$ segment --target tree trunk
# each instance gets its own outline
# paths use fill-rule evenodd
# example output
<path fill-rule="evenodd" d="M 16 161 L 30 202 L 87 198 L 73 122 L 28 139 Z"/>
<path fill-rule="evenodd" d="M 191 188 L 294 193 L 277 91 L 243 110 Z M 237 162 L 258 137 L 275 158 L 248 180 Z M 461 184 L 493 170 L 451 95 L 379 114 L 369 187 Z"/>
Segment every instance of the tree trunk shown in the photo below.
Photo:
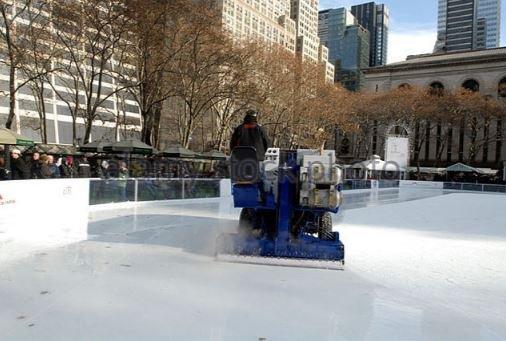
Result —
<path fill-rule="evenodd" d="M 90 143 L 91 132 L 93 121 L 94 120 L 86 120 L 85 123 L 85 134 L 83 143 L 85 144 Z"/>
<path fill-rule="evenodd" d="M 415 136 L 414 147 L 415 145 L 414 154 L 414 160 L 417 166 L 417 177 L 420 178 L 421 171 L 420 168 L 420 152 L 421 148 L 420 129 L 420 124 L 417 122 L 415 126 Z"/>
<path fill-rule="evenodd" d="M 152 111 L 148 111 L 150 112 L 145 112 L 142 114 L 143 122 L 141 133 L 141 141 L 149 145 L 152 145 L 152 136 L 153 120 L 153 116 Z"/>
<path fill-rule="evenodd" d="M 46 117 L 45 104 L 42 104 L 42 115 L 40 124 L 41 132 L 41 138 L 43 143 L 46 144 L 48 143 L 47 136 L 47 126 Z"/>
<path fill-rule="evenodd" d="M 227 128 L 228 127 L 224 124 L 223 124 L 219 131 L 216 139 L 215 148 L 221 152 L 224 145 L 225 135 Z"/>
<path fill-rule="evenodd" d="M 12 64 L 12 60 L 11 63 L 9 74 L 9 112 L 5 127 L 10 130 L 14 121 L 15 116 L 16 94 L 16 88 L 15 84 L 16 76 L 16 69 Z"/>
<path fill-rule="evenodd" d="M 47 138 L 47 129 L 46 118 L 46 105 L 44 99 L 44 85 L 42 82 L 42 85 L 39 90 L 39 94 L 38 96 L 40 107 L 40 122 L 41 138 L 43 143 L 46 144 L 48 143 Z"/>
<path fill-rule="evenodd" d="M 442 159 L 445 149 L 447 149 L 448 141 L 448 135 L 446 134 L 445 138 L 440 137 L 440 142 L 439 147 L 437 150 L 436 158 L 435 163 L 435 167 L 440 167 L 443 163 L 443 159 Z"/>
<path fill-rule="evenodd" d="M 76 124 L 76 120 L 73 116 L 72 119 L 72 130 L 73 142 L 74 146 L 78 144 L 77 129 Z M 86 143 L 88 142 L 84 142 L 84 144 Z"/>
<path fill-rule="evenodd" d="M 154 118 L 152 136 L 153 134 L 153 145 L 154 147 L 159 149 L 160 147 L 160 135 L 162 108 L 161 104 L 160 104 L 155 107 L 154 112 Z"/>

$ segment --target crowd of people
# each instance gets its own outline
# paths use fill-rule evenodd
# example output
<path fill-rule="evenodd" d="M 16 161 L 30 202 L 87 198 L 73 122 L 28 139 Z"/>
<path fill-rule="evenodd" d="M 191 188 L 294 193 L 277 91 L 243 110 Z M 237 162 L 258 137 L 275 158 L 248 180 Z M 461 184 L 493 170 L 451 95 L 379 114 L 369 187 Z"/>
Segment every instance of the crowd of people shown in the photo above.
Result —
<path fill-rule="evenodd" d="M 85 155 L 78 159 L 71 156 L 55 159 L 54 155 L 41 154 L 37 152 L 32 153 L 29 157 L 24 157 L 19 149 L 14 149 L 10 151 L 10 161 L 8 166 L 4 157 L 0 157 L 0 180 L 17 180 L 40 179 L 73 178 L 88 178 L 92 177 L 90 164 Z"/>
<path fill-rule="evenodd" d="M 23 156 L 19 149 L 10 150 L 9 164 L 0 155 L 0 180 L 54 179 L 61 178 L 101 178 L 106 179 L 111 178 L 124 179 L 129 177 L 142 178 L 225 178 L 229 177 L 229 168 L 227 163 L 223 161 L 212 162 L 206 167 L 201 163 L 169 160 L 155 156 L 132 160 L 131 155 L 126 157 L 128 162 L 123 159 L 107 158 L 102 155 L 82 156 L 77 157 L 69 156 L 55 158 L 54 156 L 35 152 Z M 249 109 L 245 115 L 244 122 L 235 129 L 230 143 L 231 149 L 241 146 L 248 146 L 256 148 L 258 160 L 262 160 L 270 144 L 265 131 L 257 121 L 258 112 Z"/>
<path fill-rule="evenodd" d="M 56 179 L 61 178 L 82 178 L 123 179 L 131 177 L 138 178 L 223 178 L 228 176 L 228 167 L 226 162 L 220 161 L 209 163 L 207 167 L 203 167 L 201 163 L 195 163 L 190 161 L 170 160 L 158 157 L 133 158 L 126 156 L 113 156 L 90 154 L 75 156 L 56 156 L 35 152 L 23 155 L 19 149 L 10 150 L 9 164 L 4 157 L 0 155 L 0 180 Z"/>

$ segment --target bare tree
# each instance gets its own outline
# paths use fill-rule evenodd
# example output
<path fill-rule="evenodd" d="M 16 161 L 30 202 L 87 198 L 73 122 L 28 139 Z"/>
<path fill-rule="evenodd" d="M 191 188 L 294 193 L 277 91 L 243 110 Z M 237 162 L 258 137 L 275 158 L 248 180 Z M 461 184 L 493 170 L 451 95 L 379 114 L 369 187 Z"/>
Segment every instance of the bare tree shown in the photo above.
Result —
<path fill-rule="evenodd" d="M 459 150 L 460 158 L 474 164 L 479 151 L 486 153 L 486 146 L 504 137 L 490 131 L 491 122 L 504 118 L 505 112 L 504 103 L 481 95 L 477 93 L 463 92 L 436 92 L 422 88 L 402 88 L 378 94 L 369 94 L 359 93 L 355 95 L 356 101 L 350 108 L 353 114 L 349 117 L 351 121 L 355 121 L 356 133 L 358 142 L 356 148 L 360 150 L 354 157 L 369 156 L 371 137 L 380 129 L 396 124 L 408 127 L 411 132 L 413 159 L 420 171 L 423 147 L 427 151 L 431 143 L 435 142 L 436 147 L 435 166 L 443 164 L 444 153 L 452 142 L 457 134 L 464 134 L 467 141 L 467 155 L 464 150 Z"/>
<path fill-rule="evenodd" d="M 93 123 L 99 120 L 115 122 L 115 118 L 110 116 L 115 114 L 111 100 L 119 93 L 133 86 L 131 83 L 116 87 L 106 86 L 106 83 L 112 84 L 114 78 L 119 76 L 120 72 L 124 70 L 123 64 L 127 59 L 128 52 L 131 45 L 128 40 L 129 18 L 125 15 L 124 2 L 120 0 L 91 0 L 87 1 L 71 2 L 62 1 L 55 4 L 53 12 L 53 16 L 57 41 L 63 48 L 64 54 L 60 61 L 60 67 L 63 71 L 58 75 L 58 81 L 65 90 L 55 87 L 58 98 L 66 103 L 73 118 L 73 127 L 74 143 L 76 143 L 76 120 L 81 117 L 85 122 L 84 143 L 89 142 Z"/>
<path fill-rule="evenodd" d="M 481 150 L 486 155 L 489 145 L 496 142 L 505 142 L 504 136 L 498 135 L 491 131 L 491 122 L 501 120 L 506 116 L 506 107 L 505 103 L 491 98 L 484 97 L 478 93 L 466 91 L 462 91 L 454 94 L 456 106 L 455 110 L 458 110 L 461 114 L 462 131 L 469 142 L 468 147 L 467 162 L 471 164 L 477 163 L 476 159 Z"/>
<path fill-rule="evenodd" d="M 173 85 L 173 94 L 184 103 L 184 109 L 176 116 L 180 144 L 185 147 L 189 147 L 192 135 L 201 121 L 203 116 L 211 112 L 215 104 L 223 99 L 229 93 L 228 82 L 234 78 L 234 67 L 239 64 L 240 58 L 232 51 L 232 42 L 221 29 L 220 18 L 212 3 L 204 2 L 198 2 L 192 16 L 187 18 L 188 24 L 181 33 L 179 38 L 182 43 L 178 46 L 184 46 L 168 74 L 167 80 Z"/>
<path fill-rule="evenodd" d="M 43 143 L 48 143 L 46 120 L 48 109 L 48 100 L 52 99 L 52 75 L 57 69 L 54 60 L 60 56 L 61 51 L 56 43 L 53 35 L 49 13 L 49 7 L 41 9 L 47 13 L 41 16 L 38 12 L 28 11 L 24 17 L 31 22 L 37 23 L 27 27 L 25 34 L 26 41 L 25 62 L 20 65 L 20 72 L 24 80 L 29 78 L 30 82 L 26 85 L 30 90 L 35 100 L 37 112 L 39 116 L 38 125 L 35 129 L 40 131 L 41 139 Z"/>
<path fill-rule="evenodd" d="M 125 13 L 130 20 L 129 39 L 132 42 L 130 52 L 127 56 L 129 65 L 136 67 L 123 73 L 123 75 L 128 75 L 129 80 L 119 75 L 125 84 L 131 83 L 131 79 L 136 81 L 128 89 L 130 97 L 137 102 L 140 109 L 142 120 L 141 140 L 151 145 L 159 146 L 159 137 L 161 117 L 164 102 L 173 96 L 175 91 L 172 82 L 169 81 L 171 72 L 183 50 L 190 45 L 193 38 L 188 32 L 192 28 L 190 19 L 198 10 L 198 3 L 182 0 L 162 1 L 126 0 Z"/>
<path fill-rule="evenodd" d="M 3 29 L 0 32 L 0 46 L 5 52 L 5 56 L 0 57 L 0 63 L 5 65 L 9 73 L 9 77 L 8 92 L 2 94 L 9 96 L 9 113 L 5 124 L 6 128 L 11 129 L 15 118 L 16 100 L 19 90 L 29 83 L 39 78 L 46 76 L 51 71 L 47 68 L 40 68 L 35 72 L 29 74 L 25 74 L 23 79 L 18 79 L 18 72 L 22 67 L 34 62 L 34 59 L 28 53 L 30 46 L 33 42 L 30 38 L 35 39 L 31 34 L 34 30 L 39 30 L 44 23 L 44 13 L 48 8 L 48 2 L 40 1 L 25 0 L 20 2 L 16 2 L 0 0 L 0 25 Z"/>
<path fill-rule="evenodd" d="M 229 145 L 227 142 L 233 130 L 233 124 L 239 120 L 246 110 L 255 108 L 258 102 L 257 81 L 254 76 L 256 57 L 258 49 L 263 48 L 263 44 L 253 43 L 244 43 L 235 43 L 231 52 L 237 56 L 234 66 L 229 78 L 224 86 L 222 96 L 213 101 L 213 106 L 211 126 L 212 136 L 212 149 L 219 150 L 223 150 L 227 149 Z"/>
<path fill-rule="evenodd" d="M 262 123 L 268 130 L 272 138 L 272 142 L 274 146 L 280 146 L 288 143 L 293 138 L 292 133 L 288 127 L 297 116 L 296 110 L 300 101 L 301 86 L 303 81 L 300 78 L 302 68 L 301 61 L 295 56 L 281 47 L 272 45 L 260 50 L 256 58 L 257 62 L 256 70 L 253 75 L 257 83 L 257 92 L 258 108 L 262 114 Z"/>

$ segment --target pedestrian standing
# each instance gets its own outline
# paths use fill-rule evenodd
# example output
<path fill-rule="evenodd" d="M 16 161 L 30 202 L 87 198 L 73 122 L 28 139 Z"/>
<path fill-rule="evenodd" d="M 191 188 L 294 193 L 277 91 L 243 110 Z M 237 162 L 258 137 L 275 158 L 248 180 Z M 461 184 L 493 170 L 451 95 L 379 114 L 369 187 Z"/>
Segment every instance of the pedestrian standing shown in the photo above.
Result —
<path fill-rule="evenodd" d="M 24 160 L 21 157 L 21 151 L 18 149 L 13 149 L 11 152 L 11 179 L 14 180 L 23 180 L 30 179 L 30 171 Z"/>
<path fill-rule="evenodd" d="M 106 179 L 107 179 L 113 176 L 112 174 L 111 176 L 111 167 L 108 161 L 107 160 L 103 160 L 100 164 L 100 168 L 101 178 Z"/>
<path fill-rule="evenodd" d="M 125 162 L 121 162 L 118 171 L 118 177 L 117 175 L 118 181 L 118 188 L 120 192 L 121 200 L 121 201 L 125 202 L 128 200 L 127 195 L 127 186 L 129 174 L 127 166 Z"/>
<path fill-rule="evenodd" d="M 81 178 L 91 178 L 91 167 L 86 156 L 85 156 L 79 161 L 78 166 L 78 177 Z"/>
<path fill-rule="evenodd" d="M 41 166 L 40 155 L 38 152 L 34 152 L 28 164 L 30 171 L 31 175 L 31 179 L 38 179 L 40 176 L 40 168 Z"/>
<path fill-rule="evenodd" d="M 5 166 L 5 159 L 2 157 L 0 157 L 0 181 L 9 180 L 9 172 L 7 168 Z"/>
<path fill-rule="evenodd" d="M 49 155 L 47 156 L 48 160 L 48 166 L 51 173 L 51 178 L 60 178 L 61 176 L 59 168 L 55 163 L 54 161 L 54 157 L 51 155 Z"/>
<path fill-rule="evenodd" d="M 61 177 L 66 178 L 73 178 L 77 177 L 77 170 L 72 156 L 66 156 L 64 163 L 60 166 L 60 171 Z"/>
<path fill-rule="evenodd" d="M 38 179 L 51 179 L 52 177 L 52 173 L 49 166 L 49 157 L 46 155 L 44 154 L 40 156 L 40 168 L 39 175 Z"/>

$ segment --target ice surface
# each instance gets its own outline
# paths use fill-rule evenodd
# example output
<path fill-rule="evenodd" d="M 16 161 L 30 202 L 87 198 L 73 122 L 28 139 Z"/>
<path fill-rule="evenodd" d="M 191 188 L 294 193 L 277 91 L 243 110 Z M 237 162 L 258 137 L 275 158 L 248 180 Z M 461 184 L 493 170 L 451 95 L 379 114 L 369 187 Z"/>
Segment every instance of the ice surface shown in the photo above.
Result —
<path fill-rule="evenodd" d="M 90 216 L 88 241 L 51 249 L 0 264 L 0 340 L 36 340 L 257 340 L 261 337 L 270 340 L 506 340 L 506 197 L 499 195 L 471 194 L 448 194 L 432 190 L 426 192 L 389 190 L 376 193 L 361 192 L 347 195 L 347 210 L 335 221 L 347 250 L 345 271 L 286 268 L 213 262 L 214 237 L 221 231 L 234 229 L 238 213 L 225 201 L 192 202 L 92 212 Z"/>

